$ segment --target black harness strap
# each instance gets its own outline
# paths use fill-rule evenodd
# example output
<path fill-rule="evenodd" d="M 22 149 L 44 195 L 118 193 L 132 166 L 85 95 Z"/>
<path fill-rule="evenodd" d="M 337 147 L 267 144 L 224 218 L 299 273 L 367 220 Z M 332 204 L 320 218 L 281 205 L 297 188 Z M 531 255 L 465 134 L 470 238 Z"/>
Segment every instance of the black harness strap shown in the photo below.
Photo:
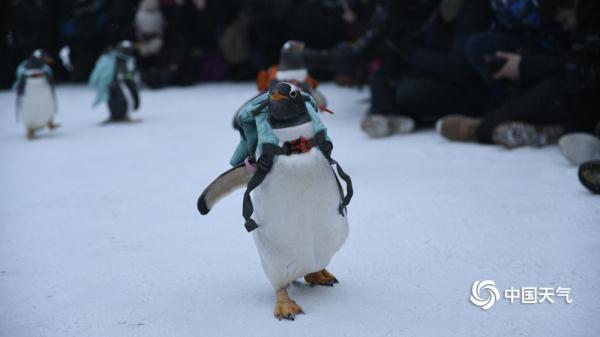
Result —
<path fill-rule="evenodd" d="M 262 152 L 261 156 L 256 163 L 257 170 L 248 183 L 243 199 L 243 216 L 245 220 L 244 226 L 249 233 L 259 227 L 251 217 L 254 210 L 250 194 L 253 190 L 263 182 L 266 176 L 270 171 L 276 155 L 287 154 L 286 150 L 274 144 L 262 144 Z"/>
<path fill-rule="evenodd" d="M 326 153 L 322 151 L 326 157 L 333 169 L 333 165 L 335 165 L 337 170 L 337 176 L 334 171 L 339 192 L 342 200 L 339 206 L 338 210 L 342 216 L 345 216 L 344 212 L 349 204 L 353 195 L 353 187 L 351 179 L 349 175 L 347 175 L 338 162 L 331 157 L 331 153 Z M 320 131 L 315 135 L 314 139 L 317 145 L 323 150 L 326 140 L 325 135 L 325 131 Z M 343 195 L 343 190 L 339 181 L 338 176 L 345 182 L 346 186 L 346 196 Z"/>
<path fill-rule="evenodd" d="M 290 143 L 285 143 L 283 147 L 273 144 L 267 143 L 262 145 L 262 152 L 261 156 L 256 163 L 257 170 L 248 183 L 243 199 L 243 216 L 245 220 L 244 226 L 249 233 L 258 228 L 258 224 L 251 217 L 254 210 L 252 201 L 250 195 L 251 192 L 262 183 L 271 169 L 274 161 L 275 156 L 282 155 L 288 155 L 292 154 L 292 149 Z M 335 165 L 337 169 L 337 176 L 334 172 L 341 200 L 338 210 L 341 215 L 345 216 L 345 211 L 353 195 L 353 189 L 351 179 L 343 170 L 337 161 L 331 158 L 330 154 L 323 152 L 331 166 Z M 325 130 L 317 133 L 313 139 L 308 141 L 317 145 L 322 151 L 326 141 L 325 134 Z M 338 176 L 346 183 L 346 194 L 344 197 L 342 186 L 338 179 Z"/>

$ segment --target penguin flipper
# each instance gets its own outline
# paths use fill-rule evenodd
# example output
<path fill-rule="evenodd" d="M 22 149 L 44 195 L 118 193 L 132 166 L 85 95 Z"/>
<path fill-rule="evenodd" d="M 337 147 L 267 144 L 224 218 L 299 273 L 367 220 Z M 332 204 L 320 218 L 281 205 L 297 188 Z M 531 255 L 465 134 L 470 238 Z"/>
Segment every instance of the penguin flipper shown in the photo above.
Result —
<path fill-rule="evenodd" d="M 246 186 L 254 174 L 246 168 L 244 162 L 238 165 L 225 172 L 215 179 L 201 194 L 197 202 L 197 208 L 202 215 L 206 215 L 219 200 L 241 187 Z"/>

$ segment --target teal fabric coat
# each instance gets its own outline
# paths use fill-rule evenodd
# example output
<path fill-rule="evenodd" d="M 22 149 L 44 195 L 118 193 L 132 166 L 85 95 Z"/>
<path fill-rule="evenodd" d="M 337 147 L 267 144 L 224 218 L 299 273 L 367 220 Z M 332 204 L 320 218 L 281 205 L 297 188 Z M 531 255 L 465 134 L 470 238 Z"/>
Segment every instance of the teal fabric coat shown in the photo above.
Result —
<path fill-rule="evenodd" d="M 130 55 L 126 55 L 115 50 L 113 50 L 103 54 L 98 60 L 90 76 L 89 85 L 93 87 L 96 90 L 97 94 L 96 98 L 93 104 L 94 107 L 103 102 L 107 101 L 109 98 L 109 87 L 114 78 L 114 73 L 116 70 L 117 58 L 125 59 L 127 63 L 127 68 L 131 71 L 126 74 L 126 77 L 130 77 L 133 79 L 135 70 L 136 68 L 135 57 Z"/>
<path fill-rule="evenodd" d="M 240 127 L 243 131 L 240 141 L 230 161 L 231 166 L 240 165 L 247 157 L 255 155 L 256 149 L 259 149 L 259 156 L 262 148 L 262 144 L 269 143 L 279 145 L 279 140 L 275 135 L 268 121 L 268 105 L 261 112 L 254 116 L 253 111 L 263 102 L 268 99 L 268 91 L 252 99 L 241 108 L 237 116 Z M 326 128 L 320 119 L 317 112 L 318 107 L 313 98 L 309 94 L 302 93 L 303 97 L 308 98 L 305 103 L 313 124 L 313 135 L 321 131 L 326 131 Z"/>
<path fill-rule="evenodd" d="M 13 85 L 13 89 L 16 89 L 20 83 L 24 80 L 26 68 L 25 67 L 28 60 L 26 59 L 20 63 L 16 71 L 16 80 Z M 46 74 L 46 77 L 50 82 L 53 78 L 53 72 L 50 66 L 44 64 L 43 68 L 43 72 Z"/>

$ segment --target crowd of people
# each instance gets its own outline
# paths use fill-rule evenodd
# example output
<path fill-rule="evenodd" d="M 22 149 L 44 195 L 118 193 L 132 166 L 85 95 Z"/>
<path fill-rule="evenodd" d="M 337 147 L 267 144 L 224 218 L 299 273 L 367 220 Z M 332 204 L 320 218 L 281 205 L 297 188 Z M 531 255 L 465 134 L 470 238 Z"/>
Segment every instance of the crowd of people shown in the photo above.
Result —
<path fill-rule="evenodd" d="M 383 64 L 370 75 L 371 106 L 362 123 L 363 130 L 374 138 L 410 132 L 417 127 L 435 126 L 439 133 L 448 140 L 502 145 L 508 148 L 556 144 L 563 135 L 570 133 L 561 143 L 561 150 L 573 163 L 580 164 L 579 177 L 585 186 L 597 193 L 600 185 L 600 140 L 586 138 L 586 133 L 600 137 L 600 3 L 592 0 L 458 0 L 426 1 L 382 1 L 375 9 L 374 18 L 368 31 L 352 45 L 344 45 L 315 55 L 320 64 L 342 65 L 348 69 L 377 55 Z"/>
<path fill-rule="evenodd" d="M 205 81 L 253 79 L 259 71 L 279 62 L 280 47 L 288 40 L 303 41 L 303 61 L 315 79 L 333 79 L 341 85 L 369 85 L 372 100 L 361 125 L 365 133 L 374 138 L 410 132 L 417 128 L 434 127 L 447 140 L 502 145 L 508 148 L 554 144 L 567 133 L 570 138 L 561 142 L 561 151 L 574 163 L 581 164 L 580 179 L 592 190 L 598 192 L 600 168 L 600 53 L 600 2 L 593 0 L 304 0 L 128 0 L 62 0 L 55 3 L 18 1 L 4 3 L 4 34 L 7 38 L 0 64 L 8 68 L 0 84 L 10 86 L 17 63 L 39 47 L 63 60 L 54 70 L 59 81 L 86 81 L 98 57 L 106 47 L 124 39 L 134 41 L 142 81 L 147 87 L 157 88 L 170 85 L 185 85 Z"/>
<path fill-rule="evenodd" d="M 304 41 L 312 48 L 329 48 L 342 41 L 355 39 L 368 24 L 373 5 L 371 1 L 359 0 L 326 0 L 310 1 L 276 0 L 58 0 L 54 1 L 4 1 L 0 3 L 0 31 L 2 38 L 0 45 L 0 88 L 9 88 L 14 80 L 14 72 L 20 62 L 37 49 L 43 49 L 55 59 L 70 59 L 69 64 L 58 62 L 53 68 L 57 81 L 86 82 L 98 58 L 108 46 L 113 46 L 124 40 L 134 41 L 144 84 L 153 88 L 175 85 L 188 85 L 204 81 L 235 80 L 252 80 L 257 71 L 277 62 L 279 50 L 286 40 L 293 39 Z M 325 72 L 322 76 L 331 76 Z"/>

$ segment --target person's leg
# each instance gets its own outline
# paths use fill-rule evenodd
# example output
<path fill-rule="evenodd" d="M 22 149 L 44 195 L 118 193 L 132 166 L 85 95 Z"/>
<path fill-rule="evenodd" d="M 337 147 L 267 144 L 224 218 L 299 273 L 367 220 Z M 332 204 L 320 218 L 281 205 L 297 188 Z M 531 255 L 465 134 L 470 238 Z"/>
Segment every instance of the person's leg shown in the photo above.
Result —
<path fill-rule="evenodd" d="M 577 132 L 596 133 L 600 138 L 600 109 L 598 108 L 600 105 L 600 90 L 592 88 L 588 89 L 582 89 L 575 92 L 571 92 L 569 96 L 569 109 L 560 115 L 560 121 L 572 132 Z"/>
<path fill-rule="evenodd" d="M 565 83 L 563 81 L 555 79 L 549 79 L 539 83 L 521 95 L 512 98 L 500 108 L 485 116 L 476 131 L 477 140 L 482 143 L 494 143 L 494 133 L 499 126 L 506 122 L 524 122 L 539 126 L 553 124 L 559 124 L 561 115 L 564 115 L 567 110 L 567 95 Z"/>
<path fill-rule="evenodd" d="M 383 70 L 379 69 L 373 73 L 369 83 L 370 84 L 371 98 L 371 107 L 369 113 L 379 115 L 386 115 L 391 113 L 394 109 L 393 92 Z"/>
<path fill-rule="evenodd" d="M 377 138 L 389 136 L 398 133 L 408 133 L 414 131 L 414 121 L 408 117 L 393 115 L 396 108 L 393 87 L 398 82 L 392 83 L 385 75 L 382 69 L 374 72 L 370 81 L 371 97 L 371 106 L 365 117 L 361 123 L 361 127 L 363 131 L 373 138 Z"/>
<path fill-rule="evenodd" d="M 480 94 L 477 98 L 472 95 L 472 88 L 464 87 L 453 84 L 444 81 L 428 78 L 416 78 L 403 81 L 396 87 L 396 109 L 395 113 L 408 116 L 414 119 L 418 126 L 432 126 L 440 118 L 450 114 L 461 114 L 473 116 L 478 116 L 481 112 L 482 101 Z"/>
<path fill-rule="evenodd" d="M 567 113 L 567 95 L 564 81 L 548 79 L 531 88 L 521 95 L 512 97 L 509 101 L 483 118 L 479 119 L 461 115 L 451 115 L 440 119 L 436 125 L 437 131 L 448 140 L 487 143 L 498 143 L 510 147 L 522 145 L 536 145 L 534 144 L 523 144 L 524 140 L 528 142 L 542 142 L 557 141 L 562 131 L 562 127 L 556 128 L 555 124 L 561 124 L 561 117 Z"/>

